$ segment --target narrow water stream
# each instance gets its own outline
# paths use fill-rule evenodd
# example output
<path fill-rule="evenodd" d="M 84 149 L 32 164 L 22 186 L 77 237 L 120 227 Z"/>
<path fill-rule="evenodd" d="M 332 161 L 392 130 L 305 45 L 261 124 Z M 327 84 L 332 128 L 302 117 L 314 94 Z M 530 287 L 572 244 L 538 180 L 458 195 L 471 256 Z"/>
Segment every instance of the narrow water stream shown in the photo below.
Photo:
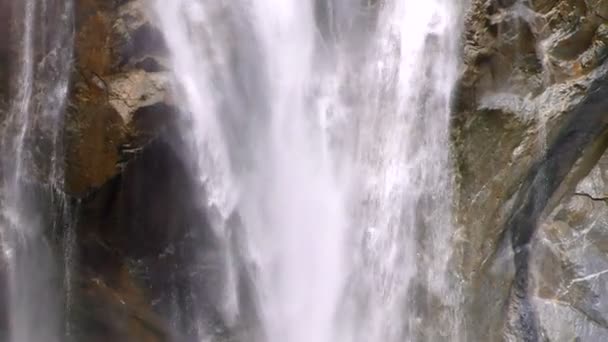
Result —
<path fill-rule="evenodd" d="M 8 329 L 0 340 L 12 342 L 55 342 L 64 341 L 64 287 L 62 253 L 53 248 L 52 234 L 64 231 L 58 227 L 66 223 L 67 202 L 62 192 L 63 184 L 63 120 L 72 60 L 73 10 L 71 0 L 25 0 L 12 2 L 10 6 L 12 21 L 12 46 L 16 47 L 10 68 L 12 81 L 8 115 L 0 132 L 0 149 L 2 169 L 0 176 L 0 249 L 3 255 L 3 264 L 6 281 L 5 292 Z"/>

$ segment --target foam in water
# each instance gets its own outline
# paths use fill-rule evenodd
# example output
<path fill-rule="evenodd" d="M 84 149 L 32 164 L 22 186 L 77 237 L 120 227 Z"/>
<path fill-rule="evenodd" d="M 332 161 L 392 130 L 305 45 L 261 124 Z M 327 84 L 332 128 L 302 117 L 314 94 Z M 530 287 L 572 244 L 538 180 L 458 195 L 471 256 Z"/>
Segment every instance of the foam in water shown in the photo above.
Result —
<path fill-rule="evenodd" d="M 202 202 L 221 213 L 213 228 L 228 247 L 236 234 L 236 246 L 228 252 L 224 308 L 225 319 L 253 340 L 278 342 L 389 341 L 415 340 L 433 316 L 444 325 L 431 340 L 446 338 L 456 323 L 453 318 L 438 319 L 442 313 L 427 303 L 437 300 L 448 306 L 457 304 L 456 293 L 448 289 L 445 274 L 451 250 L 450 173 L 448 139 L 450 99 L 458 62 L 459 8 L 447 0 L 418 1 L 398 0 L 379 2 L 276 0 L 213 2 L 190 0 L 156 1 L 154 10 L 172 55 L 177 97 L 185 115 L 184 133 L 191 134 L 197 148 L 191 157 L 197 161 L 198 175 L 205 192 Z M 241 281 L 251 282 L 253 303 L 245 309 L 237 290 Z M 228 227 L 226 221 L 231 215 L 240 218 L 238 227 Z M 210 329 L 201 325 L 199 337 L 208 336 Z M 426 300 L 416 300 L 424 288 Z"/>

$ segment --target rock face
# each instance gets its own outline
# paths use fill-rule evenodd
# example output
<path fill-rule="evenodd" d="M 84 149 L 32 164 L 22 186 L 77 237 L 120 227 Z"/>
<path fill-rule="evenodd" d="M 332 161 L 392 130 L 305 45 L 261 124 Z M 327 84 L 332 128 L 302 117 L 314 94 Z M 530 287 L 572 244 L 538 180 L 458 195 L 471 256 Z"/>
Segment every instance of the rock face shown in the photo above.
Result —
<path fill-rule="evenodd" d="M 186 263 L 195 257 L 184 253 L 196 248 L 180 249 L 185 244 L 205 245 L 209 243 L 206 236 L 186 236 L 186 228 L 193 216 L 201 215 L 191 184 L 186 183 L 188 167 L 182 163 L 176 151 L 183 150 L 175 126 L 175 110 L 171 105 L 168 90 L 169 76 L 164 67 L 166 52 L 159 33 L 147 19 L 145 1 L 76 0 L 75 4 L 76 14 L 75 53 L 69 104 L 66 122 L 66 150 L 65 191 L 73 197 L 74 221 L 71 228 L 75 230 L 74 257 L 78 262 L 73 265 L 69 311 L 70 335 L 74 341 L 144 341 L 191 340 L 187 335 L 193 324 L 172 316 L 176 306 L 184 308 L 188 297 L 199 293 L 187 287 L 191 282 L 183 277 L 201 276 Z M 197 217 L 197 222 L 204 222 L 204 218 Z M 183 335 L 174 335 L 179 330 Z"/>
<path fill-rule="evenodd" d="M 147 139 L 154 135 L 171 117 L 172 110 L 167 93 L 168 75 L 163 66 L 166 53 L 160 32 L 147 20 L 145 1 L 112 1 L 78 0 L 76 6 L 75 61 L 72 92 L 67 126 L 68 142 L 66 181 L 68 192 L 80 197 L 103 184 L 120 172 L 121 166 L 132 153 L 144 145 Z"/>
<path fill-rule="evenodd" d="M 601 239 L 591 239 L 586 232 L 593 230 L 595 235 L 608 228 L 601 223 L 603 183 L 597 181 L 608 139 L 608 76 L 605 1 L 473 1 L 466 25 L 464 52 L 465 67 L 457 96 L 453 137 L 458 184 L 457 209 L 459 250 L 456 255 L 468 298 L 465 310 L 469 313 L 465 326 L 469 340 L 566 341 L 605 340 L 607 312 L 602 303 L 602 266 L 606 262 L 599 246 Z M 595 184 L 595 192 L 587 193 L 581 189 L 591 183 Z"/>
<path fill-rule="evenodd" d="M 71 333 L 75 341 L 196 341 L 195 322 L 189 321 L 196 316 L 221 333 L 221 324 L 211 309 L 208 317 L 198 317 L 194 303 L 211 308 L 216 307 L 219 270 L 202 269 L 198 261 L 206 261 L 210 264 L 218 264 L 217 242 L 206 226 L 200 226 L 206 219 L 200 207 L 199 191 L 190 181 L 189 167 L 175 151 L 183 147 L 175 130 L 168 129 L 151 141 L 120 173 L 79 203 L 76 230 L 76 254 L 78 258 L 73 283 L 73 307 L 70 311 L 72 326 Z M 190 229 L 195 224 L 199 225 L 197 230 Z"/>

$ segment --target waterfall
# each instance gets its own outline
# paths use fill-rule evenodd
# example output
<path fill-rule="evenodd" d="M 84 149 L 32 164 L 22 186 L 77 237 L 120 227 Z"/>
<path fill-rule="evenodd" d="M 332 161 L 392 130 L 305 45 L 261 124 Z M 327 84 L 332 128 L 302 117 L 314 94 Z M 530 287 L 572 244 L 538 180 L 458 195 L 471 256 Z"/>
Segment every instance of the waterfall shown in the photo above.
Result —
<path fill-rule="evenodd" d="M 67 203 L 61 191 L 63 187 L 63 148 L 62 139 L 63 115 L 68 87 L 72 49 L 72 5 L 71 1 L 36 0 L 12 1 L 11 12 L 14 22 L 12 42 L 17 47 L 11 68 L 15 71 L 11 76 L 11 102 L 1 134 L 0 149 L 2 156 L 2 171 L 0 175 L 0 235 L 3 264 L 7 276 L 5 289 L 8 333 L 0 339 L 13 342 L 62 341 L 62 321 L 61 290 L 63 280 L 60 275 L 63 265 L 57 263 L 51 241 L 54 237 L 44 233 L 52 231 L 63 234 L 59 226 L 64 224 Z"/>
<path fill-rule="evenodd" d="M 379 6 L 375 27 L 368 43 L 369 49 L 363 61 L 348 70 L 341 84 L 354 83 L 355 100 L 349 104 L 352 120 L 356 122 L 355 167 L 358 180 L 354 197 L 358 200 L 353 204 L 354 230 L 359 244 L 355 254 L 350 284 L 352 291 L 347 293 L 352 303 L 344 324 L 346 336 L 340 340 L 356 341 L 451 340 L 457 340 L 455 322 L 439 306 L 457 306 L 457 290 L 454 284 L 448 284 L 446 278 L 448 261 L 451 255 L 451 186 L 449 152 L 450 97 L 457 74 L 458 56 L 459 8 L 448 1 L 437 0 L 428 2 L 404 1 L 386 2 Z"/>
<path fill-rule="evenodd" d="M 170 51 L 175 82 L 175 97 L 183 112 L 183 132 L 195 145 L 191 156 L 201 188 L 201 201 L 213 214 L 213 231 L 223 241 L 225 253 L 223 296 L 220 306 L 225 321 L 247 340 L 277 342 L 456 340 L 455 330 L 458 323 L 458 292 L 448 270 L 453 226 L 451 220 L 451 178 L 449 154 L 450 96 L 457 79 L 461 8 L 449 0 L 323 1 L 301 0 L 217 1 L 155 0 L 154 13 Z M 211 338 L 213 328 L 202 322 L 198 328 L 198 340 Z"/>

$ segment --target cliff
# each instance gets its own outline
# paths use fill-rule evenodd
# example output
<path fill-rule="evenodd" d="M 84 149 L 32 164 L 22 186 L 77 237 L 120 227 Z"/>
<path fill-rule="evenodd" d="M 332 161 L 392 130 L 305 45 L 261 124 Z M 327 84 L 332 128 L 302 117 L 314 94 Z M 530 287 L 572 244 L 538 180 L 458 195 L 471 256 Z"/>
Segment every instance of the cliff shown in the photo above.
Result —
<path fill-rule="evenodd" d="M 604 1 L 531 1 L 528 6 L 518 1 L 474 1 L 467 20 L 464 44 L 464 70 L 455 103 L 453 138 L 458 181 L 457 202 L 459 253 L 462 279 L 468 284 L 468 325 L 472 340 L 572 341 L 606 340 L 606 310 L 603 294 L 606 257 L 602 251 L 602 237 L 605 187 L 602 180 L 608 140 L 607 85 L 608 28 L 606 18 L 608 4 Z"/>

